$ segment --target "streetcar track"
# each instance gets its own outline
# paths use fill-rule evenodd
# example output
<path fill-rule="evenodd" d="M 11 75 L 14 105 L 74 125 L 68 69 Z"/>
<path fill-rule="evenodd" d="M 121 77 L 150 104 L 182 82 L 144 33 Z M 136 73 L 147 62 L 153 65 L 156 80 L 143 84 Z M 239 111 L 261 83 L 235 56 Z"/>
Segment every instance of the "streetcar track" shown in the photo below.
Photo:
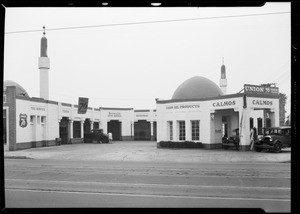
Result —
<path fill-rule="evenodd" d="M 117 196 L 115 195 L 121 196 L 119 195 L 126 196 L 149 197 L 163 197 L 180 198 L 184 198 L 205 199 L 210 199 L 239 200 L 245 200 L 264 201 L 283 201 L 290 202 L 290 199 L 267 198 L 260 198 L 240 197 L 231 197 L 211 196 L 194 196 L 178 195 L 148 194 L 125 193 L 121 193 L 101 192 L 96 192 L 78 191 L 70 190 L 72 191 L 57 190 L 53 190 L 27 189 L 21 189 L 7 188 L 6 191 L 20 191 L 41 192 L 49 192 L 47 193 L 54 192 L 60 193 L 79 194 L 89 194 L 104 195 L 108 195 Z"/>
<path fill-rule="evenodd" d="M 184 187 L 203 188 L 227 188 L 254 189 L 259 189 L 286 190 L 290 190 L 290 187 L 269 187 L 255 186 L 257 187 L 252 186 L 248 187 L 242 186 L 237 186 L 231 185 L 233 186 L 229 186 L 213 185 L 215 186 L 209 185 L 203 185 L 183 184 L 161 184 L 141 183 L 127 183 L 123 182 L 118 183 L 108 182 L 103 182 L 83 181 L 68 181 L 62 180 L 58 181 L 48 180 L 44 180 L 24 179 L 5 179 L 6 181 L 10 181 L 39 182 L 59 183 L 64 183 L 75 184 L 73 183 L 82 184 L 91 184 L 109 185 L 122 186 L 126 185 L 137 186 L 159 186 L 178 187 Z"/>

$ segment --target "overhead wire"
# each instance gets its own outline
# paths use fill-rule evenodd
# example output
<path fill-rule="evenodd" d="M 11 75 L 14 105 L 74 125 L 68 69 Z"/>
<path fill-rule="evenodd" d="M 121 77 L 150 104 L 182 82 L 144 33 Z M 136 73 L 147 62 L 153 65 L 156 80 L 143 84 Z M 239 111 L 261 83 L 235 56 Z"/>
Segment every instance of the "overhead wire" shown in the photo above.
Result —
<path fill-rule="evenodd" d="M 48 31 L 67 30 L 75 29 L 92 28 L 107 27 L 118 26 L 135 25 L 146 24 L 163 23 L 172 22 L 191 21 L 203 20 L 214 19 L 230 18 L 245 17 L 260 16 L 269 15 L 289 14 L 291 12 L 273 12 L 275 13 L 270 13 L 252 14 L 236 15 L 224 16 L 204 17 L 194 18 L 180 19 L 162 20 L 152 21 L 132 22 L 124 23 L 106 24 L 96 25 L 84 26 L 70 27 L 54 28 L 50 28 L 46 30 Z M 16 31 L 6 32 L 5 34 L 25 33 L 35 32 L 44 31 L 39 29 L 37 30 L 32 30 Z"/>

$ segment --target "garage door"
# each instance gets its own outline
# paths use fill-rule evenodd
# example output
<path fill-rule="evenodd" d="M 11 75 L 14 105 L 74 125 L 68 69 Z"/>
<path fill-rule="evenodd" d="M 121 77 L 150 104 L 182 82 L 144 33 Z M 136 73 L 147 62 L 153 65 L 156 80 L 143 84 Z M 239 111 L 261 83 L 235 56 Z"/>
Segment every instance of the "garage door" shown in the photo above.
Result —
<path fill-rule="evenodd" d="M 151 140 L 151 124 L 145 120 L 139 120 L 139 121 L 134 123 L 134 139 L 137 140 Z"/>
<path fill-rule="evenodd" d="M 107 125 L 108 129 L 108 134 L 109 132 L 112 133 L 113 139 L 114 141 L 118 140 L 122 140 L 121 135 L 121 122 L 116 120 L 113 120 L 109 121 Z"/>

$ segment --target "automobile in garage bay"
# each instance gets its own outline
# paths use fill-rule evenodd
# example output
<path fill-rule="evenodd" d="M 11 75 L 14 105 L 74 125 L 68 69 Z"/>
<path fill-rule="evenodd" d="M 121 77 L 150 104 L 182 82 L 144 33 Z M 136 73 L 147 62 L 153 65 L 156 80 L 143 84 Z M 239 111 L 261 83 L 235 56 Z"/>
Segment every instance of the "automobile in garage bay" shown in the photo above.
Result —
<path fill-rule="evenodd" d="M 233 135 L 228 138 L 229 137 L 225 136 L 222 139 L 222 148 L 224 149 L 233 148 L 237 150 L 239 150 L 239 144 L 240 140 L 239 135 L 239 130 L 238 128 L 233 130 L 232 131 Z"/>
<path fill-rule="evenodd" d="M 92 129 L 90 133 L 85 133 L 84 136 L 84 142 L 87 143 L 109 143 L 109 141 L 108 134 L 104 134 L 103 131 L 103 129 Z"/>

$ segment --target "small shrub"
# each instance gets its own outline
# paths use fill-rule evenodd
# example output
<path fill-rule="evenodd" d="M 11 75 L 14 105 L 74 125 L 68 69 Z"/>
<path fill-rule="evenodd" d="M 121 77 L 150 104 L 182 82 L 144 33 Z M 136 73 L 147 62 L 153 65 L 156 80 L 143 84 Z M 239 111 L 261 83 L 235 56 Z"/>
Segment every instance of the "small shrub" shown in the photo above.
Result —
<path fill-rule="evenodd" d="M 203 148 L 203 146 L 201 142 L 185 141 L 161 141 L 157 143 L 157 147 L 160 148 Z"/>

